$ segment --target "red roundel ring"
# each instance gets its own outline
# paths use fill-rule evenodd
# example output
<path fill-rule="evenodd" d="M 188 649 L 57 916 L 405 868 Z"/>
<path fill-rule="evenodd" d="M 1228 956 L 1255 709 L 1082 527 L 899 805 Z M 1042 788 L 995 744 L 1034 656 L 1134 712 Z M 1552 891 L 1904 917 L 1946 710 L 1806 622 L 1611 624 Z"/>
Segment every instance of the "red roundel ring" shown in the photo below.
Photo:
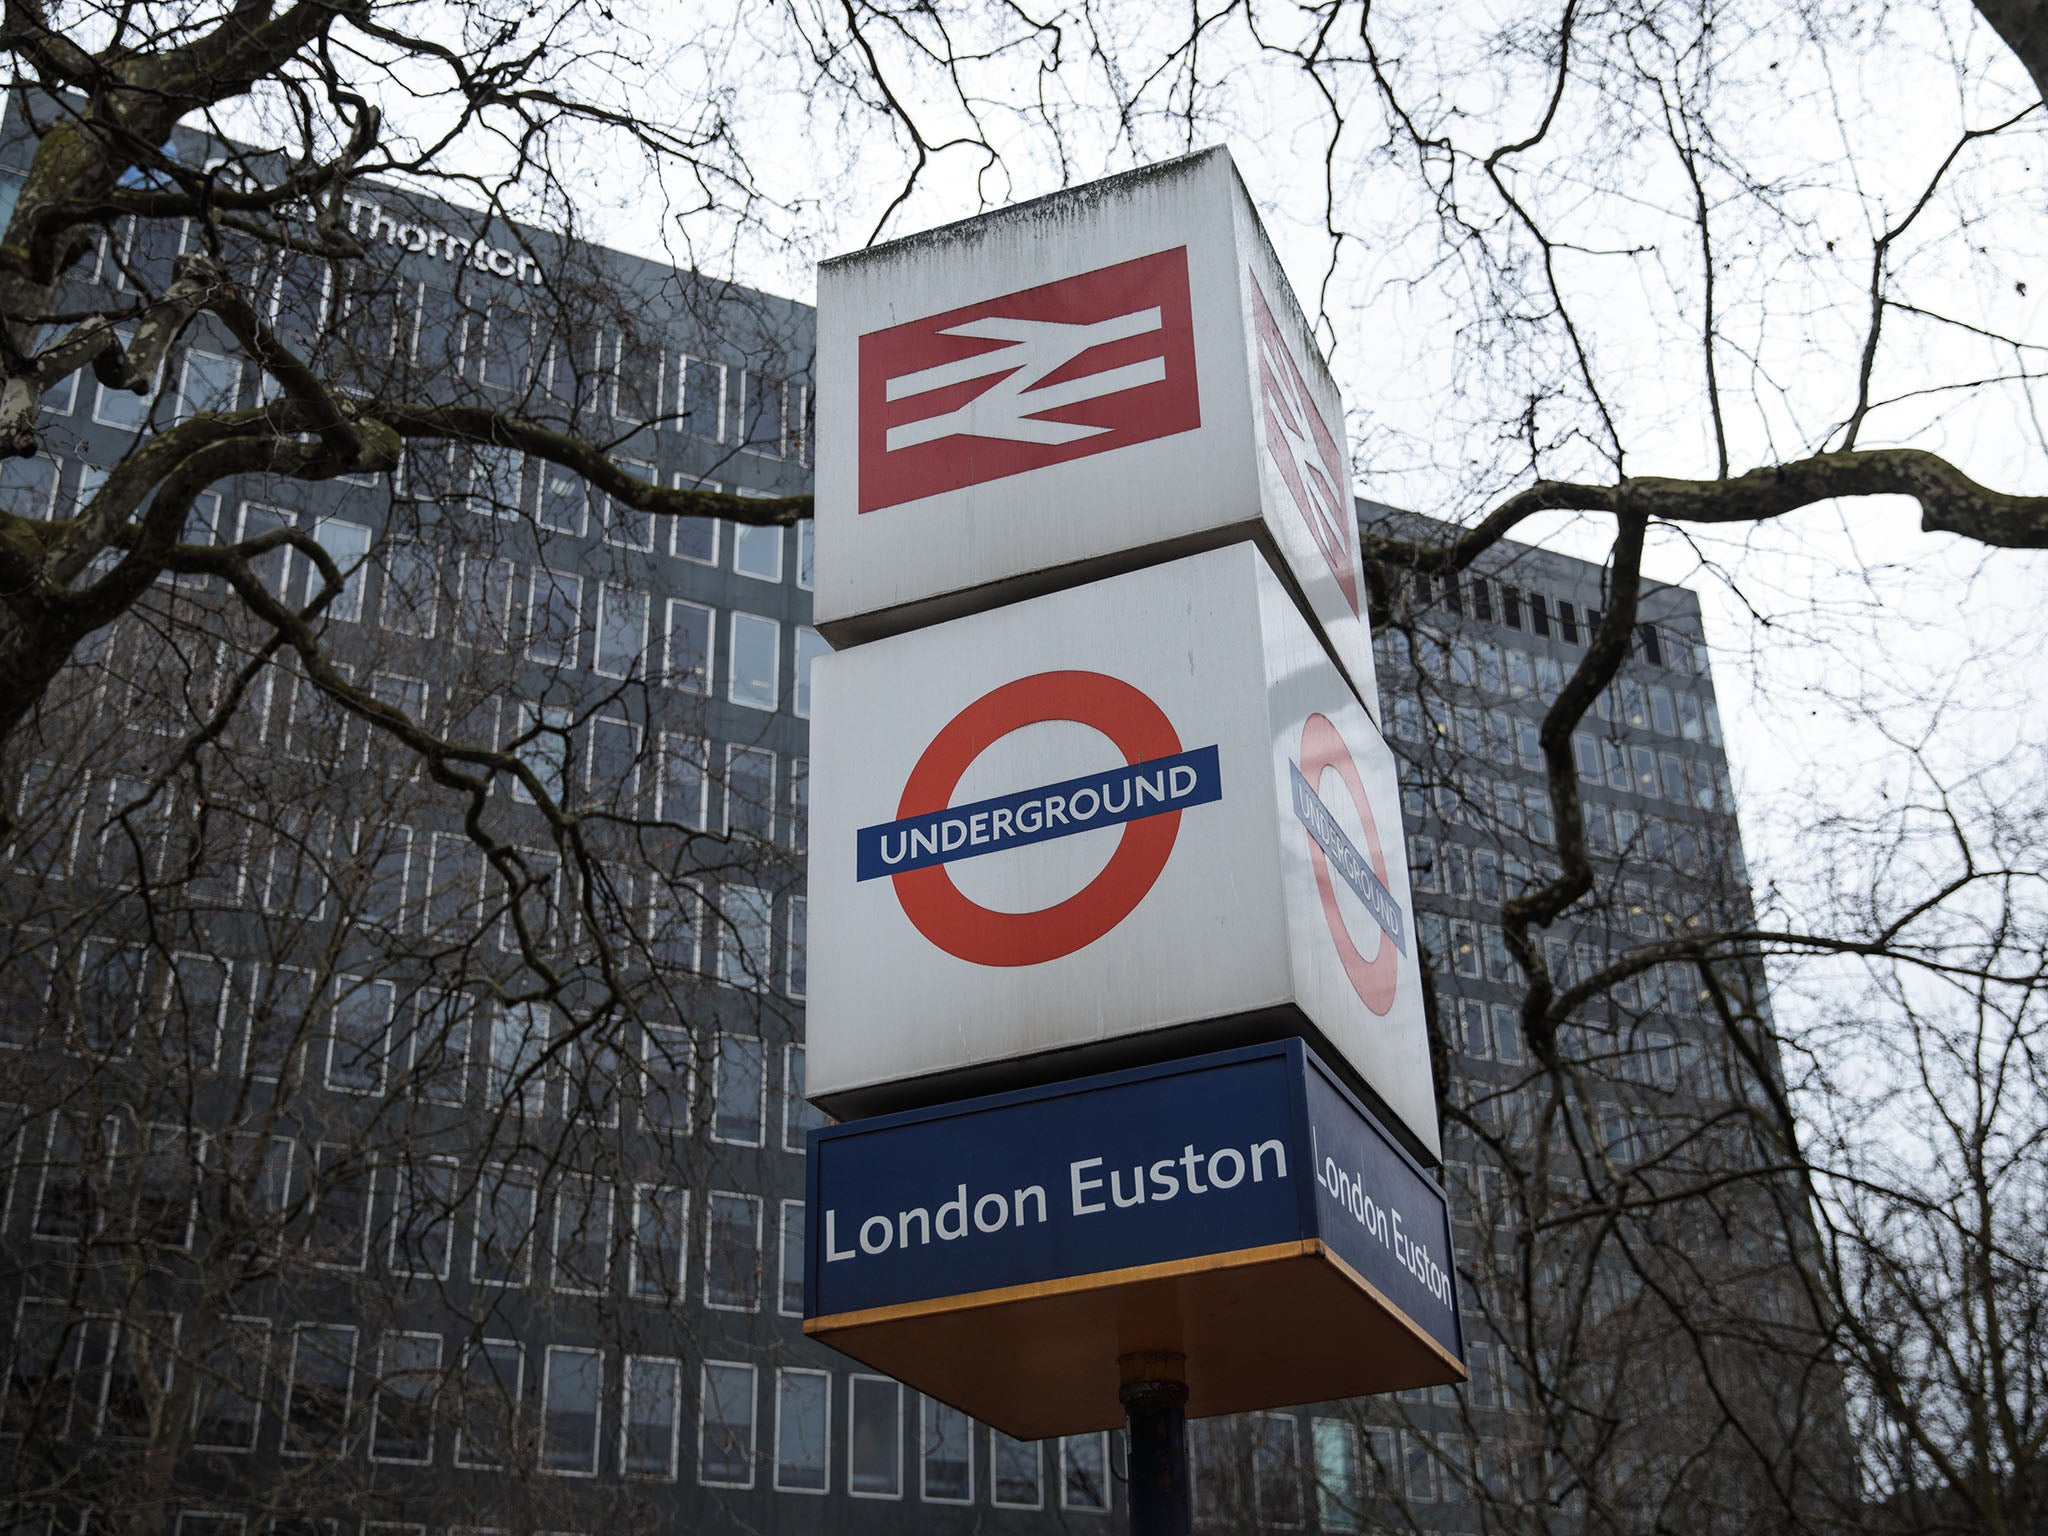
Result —
<path fill-rule="evenodd" d="M 1327 923 L 1349 981 L 1370 1013 L 1384 1017 L 1393 1006 L 1399 979 L 1399 951 L 1384 935 L 1371 962 L 1364 958 L 1344 922 L 1337 900 L 1328 858 L 1313 836 L 1308 837 L 1309 851 Z M 1312 713 L 1304 724 L 1299 765 L 1308 785 L 1320 795 L 1320 780 L 1325 769 L 1336 769 L 1363 824 L 1369 861 L 1383 885 L 1389 881 L 1384 854 L 1359 770 L 1334 723 L 1320 713 Z"/>
<path fill-rule="evenodd" d="M 910 921 L 932 944 L 966 962 L 990 966 L 1030 966 L 1069 955 L 1107 934 L 1135 909 L 1162 873 L 1177 837 L 1179 810 L 1124 823 L 1120 840 L 1109 862 L 1081 891 L 1049 908 L 1027 913 L 998 912 L 963 896 L 943 863 L 892 876 L 897 898 Z M 1030 724 L 1060 720 L 1087 725 L 1108 737 L 1131 764 L 1178 754 L 1183 747 L 1169 719 L 1154 701 L 1128 682 L 1092 671 L 1059 671 L 1034 674 L 1002 685 L 967 706 L 936 734 L 910 773 L 897 810 L 899 820 L 945 809 L 967 768 L 995 741 Z"/>

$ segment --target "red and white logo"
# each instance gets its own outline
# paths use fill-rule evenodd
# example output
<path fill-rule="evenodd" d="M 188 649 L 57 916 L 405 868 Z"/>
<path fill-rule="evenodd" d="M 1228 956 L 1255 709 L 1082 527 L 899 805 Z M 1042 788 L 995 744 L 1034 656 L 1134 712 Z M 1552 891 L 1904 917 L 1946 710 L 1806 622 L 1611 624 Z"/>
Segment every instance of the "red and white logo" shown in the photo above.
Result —
<path fill-rule="evenodd" d="M 866 334 L 859 340 L 859 510 L 863 513 L 1196 429 L 1200 421 L 1186 248 L 1176 248 Z"/>
<path fill-rule="evenodd" d="M 1390 888 L 1387 862 L 1362 775 L 1341 733 L 1328 717 L 1318 712 L 1306 717 L 1300 745 L 1300 761 L 1291 774 L 1293 807 L 1308 835 L 1308 849 L 1322 909 L 1342 966 L 1360 1000 L 1372 1014 L 1383 1017 L 1391 1010 L 1398 990 L 1402 958 L 1407 949 L 1408 917 Z M 1356 815 L 1366 846 L 1360 850 L 1320 796 L 1323 780 L 1334 771 Z M 1373 956 L 1368 960 L 1351 931 L 1337 894 L 1340 879 L 1377 929 Z"/>
<path fill-rule="evenodd" d="M 1349 478 L 1334 436 L 1315 403 L 1254 274 L 1251 281 L 1258 349 L 1258 368 L 1265 442 L 1317 547 L 1355 614 L 1361 611 L 1360 580 L 1347 520 L 1351 514 Z"/>

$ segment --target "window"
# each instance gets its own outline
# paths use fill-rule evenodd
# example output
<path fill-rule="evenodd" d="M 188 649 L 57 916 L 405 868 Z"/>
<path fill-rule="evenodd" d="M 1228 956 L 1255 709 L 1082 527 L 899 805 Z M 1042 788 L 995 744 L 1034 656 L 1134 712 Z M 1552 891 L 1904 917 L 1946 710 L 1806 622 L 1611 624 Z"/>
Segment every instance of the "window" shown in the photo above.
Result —
<path fill-rule="evenodd" d="M 822 1493 L 829 1491 L 829 1425 L 832 1377 L 828 1371 L 785 1368 L 777 1370 L 774 1487 L 783 1491 Z"/>
<path fill-rule="evenodd" d="M 288 547 L 278 547 L 253 558 L 249 564 L 260 586 L 273 597 L 283 601 L 289 601 L 292 584 L 294 552 Z M 296 524 L 298 516 L 292 511 L 253 502 L 245 502 L 241 509 L 238 541 L 248 541 Z M 81 508 L 87 499 L 82 485 L 79 500 Z"/>
<path fill-rule="evenodd" d="M 757 888 L 727 884 L 723 890 L 718 916 L 718 976 L 725 984 L 748 989 L 759 989 L 771 974 L 768 952 L 771 934 L 772 896 Z"/>
<path fill-rule="evenodd" d="M 1630 758 L 1633 769 L 1633 787 L 1635 792 L 1646 797 L 1655 798 L 1659 792 L 1659 776 L 1657 756 L 1653 749 L 1637 746 L 1630 749 Z"/>
<path fill-rule="evenodd" d="M 305 1242 L 310 1261 L 322 1267 L 359 1272 L 367 1264 L 374 1166 L 368 1157 L 340 1144 L 318 1143 L 313 1150 L 312 1215 Z"/>
<path fill-rule="evenodd" d="M 538 566 L 531 571 L 529 583 L 527 635 L 525 654 L 530 660 L 559 667 L 574 668 L 580 655 L 580 613 L 582 577 Z"/>
<path fill-rule="evenodd" d="M 719 563 L 720 519 L 706 515 L 678 515 L 669 519 L 671 554 L 676 558 L 702 565 L 715 566 Z M 685 474 L 677 474 L 673 481 L 674 488 L 681 489 L 717 490 L 717 486 Z"/>
<path fill-rule="evenodd" d="M 685 355 L 680 360 L 679 376 L 680 390 L 678 410 L 684 429 L 698 436 L 717 441 L 724 441 L 723 424 L 725 413 L 726 368 L 723 364 L 696 359 Z"/>
<path fill-rule="evenodd" d="M 469 508 L 478 515 L 517 518 L 524 504 L 525 456 L 513 448 L 490 445 L 471 445 L 462 450 L 467 456 L 466 495 Z"/>
<path fill-rule="evenodd" d="M 788 996 L 802 1001 L 807 995 L 807 899 L 793 896 L 788 903 L 788 948 L 786 974 Z"/>
<path fill-rule="evenodd" d="M 641 727 L 627 720 L 602 714 L 590 721 L 585 783 L 594 804 L 616 808 L 629 813 L 637 810 L 641 784 Z"/>
<path fill-rule="evenodd" d="M 739 1145 L 760 1147 L 765 1141 L 766 1047 L 759 1036 L 728 1034 L 718 1035 L 714 1077 L 713 1140 Z"/>
<path fill-rule="evenodd" d="M 1313 1421 L 1312 1436 L 1316 1480 L 1315 1495 L 1320 1529 L 1333 1532 L 1355 1532 L 1361 1529 L 1365 1484 L 1356 1435 L 1351 1425 L 1338 1420 L 1318 1418 Z"/>
<path fill-rule="evenodd" d="M 1262 1524 L 1284 1528 L 1298 1527 L 1303 1522 L 1299 1460 L 1298 1423 L 1293 1416 L 1283 1413 L 1265 1413 L 1254 1416 L 1257 1434 L 1253 1468 L 1257 1511 Z"/>
<path fill-rule="evenodd" d="M 829 653 L 831 648 L 815 630 L 805 626 L 797 629 L 795 644 L 793 690 L 793 711 L 800 718 L 809 719 L 811 711 L 811 665 L 818 657 Z"/>
<path fill-rule="evenodd" d="M 131 431 L 140 430 L 149 418 L 154 400 L 163 381 L 163 366 L 161 361 L 154 376 L 147 381 L 139 394 L 101 384 L 97 385 L 94 408 L 94 420 L 102 424 Z M 132 331 L 124 329 L 117 332 L 123 348 L 131 347 L 136 339 Z"/>
<path fill-rule="evenodd" d="M 543 1381 L 543 1413 L 540 1463 L 543 1470 L 563 1475 L 594 1476 L 597 1472 L 603 1378 L 603 1355 L 596 1349 L 551 1344 L 546 1350 Z"/>
<path fill-rule="evenodd" d="M 1648 691 L 1651 718 L 1655 731 L 1667 736 L 1674 736 L 1679 734 L 1671 691 L 1660 685 L 1653 685 Z"/>
<path fill-rule="evenodd" d="M 705 1304 L 712 1309 L 753 1312 L 758 1308 L 762 1211 L 760 1197 L 714 1190 L 707 1197 Z"/>
<path fill-rule="evenodd" d="M 559 805 L 566 800 L 572 711 L 565 706 L 521 702 L 517 705 L 514 726 L 514 743 L 519 760 L 532 773 L 549 800 Z M 514 780 L 513 797 L 523 803 L 535 803 L 535 796 L 523 781 Z"/>
<path fill-rule="evenodd" d="M 343 579 L 343 584 L 324 610 L 325 616 L 347 622 L 359 622 L 362 617 L 367 562 L 371 543 L 371 531 L 362 525 L 330 517 L 315 519 L 312 531 L 314 540 L 333 562 Z M 324 575 L 309 558 L 306 600 L 311 603 L 327 589 Z"/>
<path fill-rule="evenodd" d="M 471 1343 L 464 1356 L 460 1385 L 462 1395 L 454 1457 L 456 1467 L 475 1469 L 499 1469 L 507 1464 L 516 1429 L 519 1404 L 523 1388 L 523 1349 L 516 1341 L 484 1339 Z"/>
<path fill-rule="evenodd" d="M 8 1433 L 45 1439 L 65 1434 L 73 1392 L 76 1387 L 81 1350 L 81 1333 L 71 1309 L 62 1302 L 30 1298 L 21 1300 L 8 1373 L 0 1428 Z"/>
<path fill-rule="evenodd" d="M 531 316 L 521 309 L 493 303 L 487 307 L 480 350 L 479 378 L 484 382 L 501 388 L 522 389 L 531 381 L 535 352 L 534 324 Z"/>
<path fill-rule="evenodd" d="M 1036 1509 L 1043 1505 L 1043 1456 L 1040 1443 L 1017 1440 L 999 1431 L 990 1429 L 992 1502 L 997 1507 Z"/>
<path fill-rule="evenodd" d="M 614 1036 L 592 1029 L 569 1042 L 564 1058 L 567 1080 L 567 1114 L 588 1124 L 612 1127 L 619 1125 L 620 1093 L 627 1074 L 622 1069 L 622 1057 Z"/>
<path fill-rule="evenodd" d="M 1433 1502 L 1436 1498 L 1436 1465 L 1429 1442 L 1414 1432 L 1403 1430 L 1401 1434 L 1403 1462 L 1403 1482 L 1408 1499 L 1413 1502 Z M 1570 605 L 1560 604 L 1560 609 L 1568 613 Z"/>
<path fill-rule="evenodd" d="M 741 442 L 749 451 L 768 456 L 782 456 L 784 449 L 784 425 L 785 387 L 781 381 L 769 378 L 750 370 L 743 370 L 741 397 Z"/>
<path fill-rule="evenodd" d="M 1061 1503 L 1063 1508 L 1106 1512 L 1110 1506 L 1107 1433 L 1062 1438 L 1062 1476 Z"/>
<path fill-rule="evenodd" d="M 667 604 L 667 634 L 662 679 L 667 685 L 690 693 L 707 694 L 711 691 L 714 640 L 713 611 L 710 607 L 672 598 Z"/>
<path fill-rule="evenodd" d="M 441 1336 L 428 1333 L 390 1333 L 381 1342 L 369 1456 L 372 1461 L 417 1465 L 430 1465 L 433 1458 L 433 1431 L 442 1347 Z"/>
<path fill-rule="evenodd" d="M 808 758 L 792 758 L 787 778 L 787 803 L 790 826 L 789 841 L 791 849 L 799 854 L 808 852 Z"/>
<path fill-rule="evenodd" d="M 1471 979 L 1478 979 L 1482 973 L 1476 926 L 1470 922 L 1455 918 L 1449 925 L 1452 967 L 1458 975 Z"/>
<path fill-rule="evenodd" d="M 293 1328 L 289 1374 L 284 1409 L 283 1451 L 288 1455 L 340 1455 L 349 1418 L 357 1329 L 351 1325 L 301 1324 Z"/>
<path fill-rule="evenodd" d="M 791 1042 L 784 1050 L 785 1062 L 782 1133 L 784 1150 L 802 1154 L 806 1149 L 806 1136 L 810 1130 L 822 1128 L 829 1123 L 827 1117 L 808 1102 L 805 1096 L 805 1047 Z"/>
<path fill-rule="evenodd" d="M 547 1073 L 543 1057 L 550 1034 L 548 1013 L 544 1004 L 502 1004 L 493 1023 L 489 1065 L 489 1090 L 492 1103 L 519 1103 L 530 1112 L 544 1112 L 547 1099 Z"/>
<path fill-rule="evenodd" d="M 797 567 L 796 578 L 799 588 L 806 591 L 813 590 L 814 541 L 815 525 L 814 519 L 805 519 L 796 524 L 797 546 Z"/>
<path fill-rule="evenodd" d="M 684 1295 L 684 1267 L 688 1226 L 688 1191 L 677 1188 L 641 1184 L 635 1188 L 633 1228 L 629 1262 L 629 1293 L 639 1299 L 674 1302 Z"/>
<path fill-rule="evenodd" d="M 570 470 L 537 460 L 535 464 L 537 485 L 537 520 L 543 529 L 580 538 L 585 533 L 588 521 L 589 497 L 587 485 Z"/>
<path fill-rule="evenodd" d="M 423 988 L 414 999 L 411 1074 L 414 1095 L 429 1102 L 457 1106 L 463 1104 L 470 1029 L 471 1003 L 467 993 Z"/>
<path fill-rule="evenodd" d="M 453 1158 L 429 1157 L 401 1163 L 395 1171 L 395 1209 L 392 1220 L 389 1263 L 394 1274 L 445 1281 L 449 1274 L 456 1193 L 457 1164 Z"/>
<path fill-rule="evenodd" d="M 593 669 L 601 675 L 616 678 L 634 677 L 642 671 L 647 646 L 650 602 L 647 594 L 604 582 L 600 588 Z"/>
<path fill-rule="evenodd" d="M 511 606 L 513 570 L 512 561 L 464 554 L 459 567 L 452 637 L 456 643 L 491 652 L 506 651 L 511 633 Z"/>
<path fill-rule="evenodd" d="M 744 1363 L 705 1361 L 700 1377 L 699 1479 L 712 1486 L 752 1487 L 755 1444 L 755 1367 Z"/>
<path fill-rule="evenodd" d="M 1698 742 L 1704 738 L 1704 720 L 1699 696 L 1680 692 L 1676 697 L 1679 719 L 1679 734 L 1684 740 Z"/>
<path fill-rule="evenodd" d="M 733 527 L 733 565 L 736 574 L 778 584 L 782 578 L 783 554 L 783 530 L 778 526 L 763 526 L 735 523 Z"/>
<path fill-rule="evenodd" d="M 664 359 L 663 350 L 631 334 L 619 337 L 612 412 L 626 423 L 651 423 L 663 416 L 663 389 Z"/>
<path fill-rule="evenodd" d="M 326 1086 L 332 1090 L 360 1094 L 378 1094 L 385 1088 L 391 1026 L 396 1004 L 396 988 L 393 982 L 349 976 L 338 977 L 325 1070 Z"/>
<path fill-rule="evenodd" d="M 270 1322 L 263 1318 L 235 1317 L 226 1320 L 209 1351 L 195 1387 L 192 1441 L 195 1448 L 230 1451 L 249 1451 L 255 1448 L 260 1424 L 266 1363 L 270 1353 Z"/>
<path fill-rule="evenodd" d="M 900 1498 L 902 1493 L 902 1389 L 900 1383 L 878 1376 L 856 1374 L 849 1376 L 848 1492 L 856 1497 Z"/>
<path fill-rule="evenodd" d="M 654 521 L 651 513 L 635 509 L 613 496 L 604 497 L 605 543 L 618 547 L 651 552 L 654 548 Z M 658 473 L 653 465 L 628 459 L 615 460 L 616 467 L 633 478 L 655 486 L 659 484 Z"/>
<path fill-rule="evenodd" d="M 529 1281 L 537 1208 L 537 1191 L 532 1175 L 524 1169 L 503 1165 L 487 1166 L 478 1182 L 470 1276 L 479 1286 L 518 1287 Z"/>
<path fill-rule="evenodd" d="M 1689 805 L 1691 801 L 1684 765 L 1676 753 L 1664 752 L 1658 755 L 1658 762 L 1661 769 L 1663 797 L 1676 805 Z"/>
<path fill-rule="evenodd" d="M 1521 1031 L 1520 1019 L 1513 1006 L 1508 1004 L 1494 1004 L 1491 1009 L 1493 1026 L 1492 1039 L 1499 1060 L 1505 1064 L 1518 1065 L 1522 1062 Z"/>
<path fill-rule="evenodd" d="M 644 1027 L 643 1118 L 649 1130 L 687 1133 L 691 1124 L 691 1101 L 694 1087 L 693 1046 L 689 1032 L 683 1027 L 648 1023 Z"/>
<path fill-rule="evenodd" d="M 920 1488 L 922 1498 L 928 1502 L 968 1504 L 973 1502 L 972 1420 L 964 1413 L 930 1397 L 922 1397 L 921 1469 Z"/>
<path fill-rule="evenodd" d="M 778 1311 L 782 1316 L 801 1317 L 804 1310 L 806 1238 L 804 1220 L 804 1202 L 799 1200 L 782 1200 L 780 1208 L 779 1237 L 779 1284 Z"/>
<path fill-rule="evenodd" d="M 609 1289 L 612 1211 L 612 1188 L 589 1175 L 564 1175 L 557 1188 L 552 1239 L 552 1281 L 555 1291 L 581 1295 L 602 1295 Z"/>
<path fill-rule="evenodd" d="M 47 455 L 0 460 L 0 508 L 14 515 L 35 520 L 48 520 L 54 517 L 59 465 L 56 460 Z"/>
<path fill-rule="evenodd" d="M 680 1419 L 681 1361 L 668 1357 L 628 1355 L 624 1362 L 620 1442 L 620 1469 L 626 1477 L 673 1481 L 677 1472 Z"/>
<path fill-rule="evenodd" d="M 750 708 L 772 711 L 779 706 L 779 656 L 780 626 L 775 620 L 737 611 L 731 614 L 728 696 L 731 702 Z"/>
<path fill-rule="evenodd" d="M 181 372 L 179 394 L 178 419 L 183 420 L 199 413 L 235 410 L 239 399 L 241 372 L 239 360 L 195 348 L 186 353 Z"/>
<path fill-rule="evenodd" d="M 761 748 L 729 745 L 727 759 L 725 825 L 729 835 L 754 837 L 764 842 L 773 842 L 775 815 L 776 760 L 774 752 Z"/>

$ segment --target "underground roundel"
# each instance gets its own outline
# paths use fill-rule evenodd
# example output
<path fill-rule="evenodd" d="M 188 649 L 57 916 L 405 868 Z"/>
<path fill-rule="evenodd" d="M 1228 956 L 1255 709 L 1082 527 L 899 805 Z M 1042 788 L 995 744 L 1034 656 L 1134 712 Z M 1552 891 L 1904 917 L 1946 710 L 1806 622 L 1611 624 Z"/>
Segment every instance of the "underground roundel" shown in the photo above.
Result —
<path fill-rule="evenodd" d="M 1384 851 L 1360 771 L 1336 726 L 1322 713 L 1312 713 L 1303 726 L 1298 765 L 1292 765 L 1291 783 L 1293 810 L 1305 829 L 1321 906 L 1345 973 L 1366 1008 L 1378 1017 L 1388 1014 L 1395 1000 L 1401 958 L 1407 951 L 1406 925 L 1401 905 L 1391 891 Z M 1359 850 L 1320 794 L 1332 775 L 1355 810 L 1367 847 Z M 1333 875 L 1352 891 L 1376 931 L 1368 945 L 1361 945 L 1353 934 L 1340 905 Z"/>
<path fill-rule="evenodd" d="M 1128 916 L 1157 882 L 1172 852 L 1183 811 L 1221 798 L 1219 754 L 1215 745 L 1186 749 L 1162 708 L 1134 685 L 1104 674 L 1075 670 L 1038 673 L 1002 685 L 972 702 L 942 727 L 914 764 L 893 820 L 857 831 L 857 881 L 889 877 L 906 917 L 928 941 L 962 961 L 989 966 L 1029 966 L 1071 955 L 1107 934 Z M 1082 890 L 1048 907 L 1030 912 L 996 911 L 971 900 L 954 884 L 948 865 L 1119 824 L 1123 829 L 1114 854 Z M 1048 720 L 1080 723 L 1108 738 L 1124 758 L 1124 765 L 957 806 L 950 799 L 970 765 L 1003 736 Z"/>

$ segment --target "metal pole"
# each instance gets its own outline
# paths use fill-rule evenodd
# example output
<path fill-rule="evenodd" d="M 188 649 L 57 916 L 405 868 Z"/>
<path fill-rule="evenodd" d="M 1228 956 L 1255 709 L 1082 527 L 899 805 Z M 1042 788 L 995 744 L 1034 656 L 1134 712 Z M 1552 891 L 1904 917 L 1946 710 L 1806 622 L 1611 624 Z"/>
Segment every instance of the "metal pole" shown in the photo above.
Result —
<path fill-rule="evenodd" d="M 1127 1414 L 1130 1529 L 1133 1536 L 1190 1536 L 1191 1515 L 1185 1410 L 1187 1395 L 1184 1356 L 1149 1352 L 1120 1359 L 1122 1379 L 1119 1396 Z"/>

